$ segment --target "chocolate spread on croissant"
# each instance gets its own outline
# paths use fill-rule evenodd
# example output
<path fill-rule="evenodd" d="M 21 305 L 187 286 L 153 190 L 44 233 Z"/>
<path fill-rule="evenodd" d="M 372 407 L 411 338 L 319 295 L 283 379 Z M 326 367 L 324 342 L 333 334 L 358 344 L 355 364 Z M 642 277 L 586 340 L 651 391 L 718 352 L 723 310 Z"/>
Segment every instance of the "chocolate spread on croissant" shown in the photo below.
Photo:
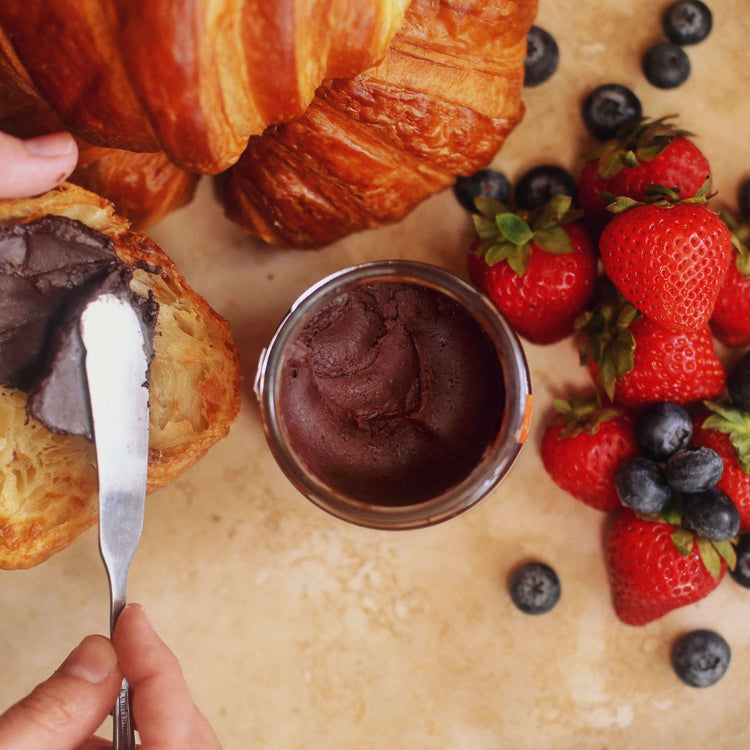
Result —
<path fill-rule="evenodd" d="M 141 298 L 129 289 L 134 269 L 118 259 L 112 240 L 77 221 L 63 217 L 50 215 L 29 223 L 0 228 L 0 384 L 29 392 L 28 412 L 52 431 L 91 437 L 91 431 L 83 357 L 84 352 L 78 329 L 79 314 L 89 300 L 106 291 L 128 299 L 140 315 L 149 343 L 153 334 L 158 306 L 154 301 Z"/>
<path fill-rule="evenodd" d="M 292 346 L 284 362 L 279 407 L 292 446 L 312 473 L 339 491 L 357 499 L 381 505 L 404 505 L 425 501 L 465 478 L 481 459 L 501 427 L 505 399 L 502 372 L 496 351 L 480 325 L 448 295 L 417 285 L 388 282 L 363 286 L 341 295 L 315 315 Z"/>

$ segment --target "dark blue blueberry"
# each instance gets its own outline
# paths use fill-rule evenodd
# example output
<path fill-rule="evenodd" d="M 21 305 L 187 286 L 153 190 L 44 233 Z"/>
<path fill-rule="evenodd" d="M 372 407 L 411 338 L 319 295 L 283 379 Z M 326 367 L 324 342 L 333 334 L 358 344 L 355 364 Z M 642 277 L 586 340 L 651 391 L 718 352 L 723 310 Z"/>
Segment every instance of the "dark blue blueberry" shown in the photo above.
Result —
<path fill-rule="evenodd" d="M 467 211 L 476 212 L 475 198 L 481 196 L 492 198 L 502 203 L 507 203 L 512 195 L 512 187 L 508 178 L 501 172 L 489 168 L 480 170 L 472 175 L 464 177 L 459 177 L 454 185 L 454 193 L 457 200 Z"/>
<path fill-rule="evenodd" d="M 559 601 L 561 594 L 561 583 L 555 571 L 545 563 L 539 562 L 531 562 L 520 566 L 513 574 L 510 584 L 510 593 L 512 601 L 522 611 L 528 614 L 543 614 L 549 612 Z"/>
<path fill-rule="evenodd" d="M 669 40 L 679 45 L 686 45 L 695 44 L 705 39 L 712 30 L 712 14 L 709 8 L 699 0 L 679 0 L 668 7 L 662 18 L 662 27 Z"/>
<path fill-rule="evenodd" d="M 740 516 L 739 511 L 729 496 L 716 486 L 700 493 L 684 493 L 682 497 L 683 501 L 683 523 L 696 534 L 712 541 L 727 541 L 733 538 L 738 534 L 740 527 Z"/>
<path fill-rule="evenodd" d="M 561 167 L 549 164 L 543 164 L 530 169 L 520 177 L 516 184 L 514 196 L 517 207 L 528 210 L 532 210 L 545 205 L 554 195 L 568 195 L 575 201 L 577 194 L 577 188 L 575 180 L 570 173 Z"/>
<path fill-rule="evenodd" d="M 706 446 L 688 446 L 675 451 L 666 461 L 666 476 L 671 486 L 678 491 L 686 493 L 698 493 L 707 490 L 715 485 L 721 477 L 724 468 L 721 456 L 714 450 Z"/>
<path fill-rule="evenodd" d="M 676 88 L 683 84 L 690 75 L 691 68 L 688 54 L 678 45 L 669 41 L 662 41 L 649 48 L 644 55 L 642 63 L 643 71 L 650 84 L 662 89 L 671 89 Z"/>
<path fill-rule="evenodd" d="M 611 83 L 602 85 L 592 90 L 586 97 L 582 105 L 582 117 L 587 130 L 596 138 L 601 141 L 606 141 L 614 137 L 619 129 L 626 124 L 642 117 L 642 106 L 640 101 L 632 90 L 620 84 Z"/>
<path fill-rule="evenodd" d="M 746 222 L 750 222 L 750 179 L 747 179 L 741 183 L 738 192 L 738 207 L 741 218 Z"/>
<path fill-rule="evenodd" d="M 750 411 L 750 352 L 747 352 L 737 363 L 731 370 L 727 380 L 727 390 L 733 404 L 739 409 L 746 411 Z"/>
<path fill-rule="evenodd" d="M 557 69 L 559 62 L 559 48 L 553 36 L 543 28 L 533 25 L 527 35 L 527 49 L 524 64 L 525 71 L 524 86 L 531 87 L 538 85 L 548 80 Z"/>
<path fill-rule="evenodd" d="M 615 473 L 614 480 L 614 486 L 621 503 L 639 513 L 648 514 L 658 513 L 664 508 L 671 498 L 671 488 L 661 467 L 654 461 L 648 458 L 638 456 L 627 461 L 620 465 Z"/>
<path fill-rule="evenodd" d="M 737 559 L 735 568 L 729 572 L 734 581 L 746 588 L 750 588 L 750 534 L 745 534 L 740 539 L 735 548 Z"/>
<path fill-rule="evenodd" d="M 669 402 L 659 402 L 645 408 L 638 416 L 635 426 L 635 438 L 642 451 L 650 457 L 658 461 L 666 460 L 675 451 L 689 444 L 692 436 L 692 421 L 689 414 L 681 405 Z"/>
<path fill-rule="evenodd" d="M 698 629 L 681 636 L 675 643 L 672 650 L 671 659 L 674 670 L 678 677 L 689 686 L 696 687 L 708 687 L 719 681 L 727 671 L 731 661 L 731 650 L 725 639 L 716 632 L 705 629 Z"/>

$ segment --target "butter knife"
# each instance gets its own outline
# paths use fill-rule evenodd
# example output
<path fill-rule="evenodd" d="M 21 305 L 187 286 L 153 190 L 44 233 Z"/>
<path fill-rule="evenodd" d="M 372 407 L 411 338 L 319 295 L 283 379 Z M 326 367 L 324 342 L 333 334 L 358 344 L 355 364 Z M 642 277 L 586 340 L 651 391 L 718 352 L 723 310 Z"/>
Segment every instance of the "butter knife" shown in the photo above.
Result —
<path fill-rule="evenodd" d="M 87 304 L 81 316 L 80 330 L 85 352 L 85 365 L 96 452 L 99 487 L 99 541 L 100 553 L 108 576 L 110 591 L 110 634 L 125 604 L 128 571 L 141 536 L 147 483 L 149 428 L 148 362 L 143 332 L 139 318 L 129 303 L 111 294 L 102 294 Z M 113 750 L 130 750 L 136 747 L 129 686 L 125 678 L 113 711 Z"/>

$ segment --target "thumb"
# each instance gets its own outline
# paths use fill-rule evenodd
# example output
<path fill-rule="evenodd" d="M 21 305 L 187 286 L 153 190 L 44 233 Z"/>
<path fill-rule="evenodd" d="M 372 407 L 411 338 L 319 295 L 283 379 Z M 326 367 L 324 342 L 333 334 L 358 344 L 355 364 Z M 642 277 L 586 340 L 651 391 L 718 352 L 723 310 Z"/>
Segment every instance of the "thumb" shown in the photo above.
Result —
<path fill-rule="evenodd" d="M 0 163 L 2 167 L 0 174 L 0 199 L 26 197 L 40 194 L 55 187 L 75 169 L 78 156 L 78 149 L 74 137 L 64 131 L 27 140 L 22 140 L 0 132 Z"/>
<path fill-rule="evenodd" d="M 72 750 L 78 747 L 97 730 L 111 710 L 121 685 L 122 678 L 111 642 L 105 636 L 93 635 L 85 638 L 54 674 L 0 717 L 0 750 L 37 750 L 41 748 L 54 748 L 58 750 Z"/>

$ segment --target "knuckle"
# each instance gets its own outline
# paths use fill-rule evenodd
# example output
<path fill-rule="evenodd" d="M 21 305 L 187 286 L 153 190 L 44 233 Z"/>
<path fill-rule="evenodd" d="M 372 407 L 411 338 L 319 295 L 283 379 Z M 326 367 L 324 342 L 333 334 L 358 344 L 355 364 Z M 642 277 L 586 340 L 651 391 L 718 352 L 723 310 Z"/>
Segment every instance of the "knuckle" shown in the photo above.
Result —
<path fill-rule="evenodd" d="M 46 732 L 53 734 L 58 734 L 76 721 L 74 707 L 46 688 L 45 684 L 36 687 L 33 691 L 19 702 L 18 707 L 24 714 L 27 720 Z"/>

